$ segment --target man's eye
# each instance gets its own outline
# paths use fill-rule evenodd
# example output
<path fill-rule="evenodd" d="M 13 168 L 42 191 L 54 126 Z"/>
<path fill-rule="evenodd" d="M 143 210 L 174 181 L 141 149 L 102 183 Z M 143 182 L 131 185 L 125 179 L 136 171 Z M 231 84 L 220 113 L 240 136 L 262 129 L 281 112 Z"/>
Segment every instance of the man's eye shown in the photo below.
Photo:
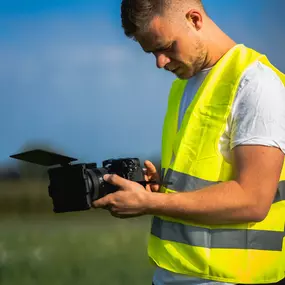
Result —
<path fill-rule="evenodd" d="M 158 52 L 162 52 L 169 51 L 171 49 L 172 45 L 169 45 L 171 46 L 161 48 L 158 50 L 156 51 Z"/>
<path fill-rule="evenodd" d="M 164 49 L 166 51 L 170 50 L 172 48 L 173 44 L 170 45 Z"/>

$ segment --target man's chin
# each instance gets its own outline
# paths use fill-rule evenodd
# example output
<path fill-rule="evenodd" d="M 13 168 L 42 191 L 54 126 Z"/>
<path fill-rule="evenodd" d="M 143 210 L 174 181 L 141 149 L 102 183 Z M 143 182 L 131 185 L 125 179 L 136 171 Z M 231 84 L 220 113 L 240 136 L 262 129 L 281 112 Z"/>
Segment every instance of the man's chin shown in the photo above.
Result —
<path fill-rule="evenodd" d="M 185 70 L 179 68 L 175 73 L 176 77 L 183 80 L 189 79 L 191 76 L 190 72 L 186 72 Z"/>
<path fill-rule="evenodd" d="M 182 80 L 186 80 L 190 78 L 192 76 L 187 75 L 189 74 L 182 73 L 180 74 L 175 74 L 177 78 L 181 79 Z"/>

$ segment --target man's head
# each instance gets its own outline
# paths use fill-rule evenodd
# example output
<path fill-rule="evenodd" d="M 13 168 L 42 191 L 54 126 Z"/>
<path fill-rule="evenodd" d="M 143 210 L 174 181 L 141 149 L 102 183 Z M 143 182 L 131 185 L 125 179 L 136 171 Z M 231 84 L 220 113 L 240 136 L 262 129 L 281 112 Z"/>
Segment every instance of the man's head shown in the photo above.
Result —
<path fill-rule="evenodd" d="M 180 78 L 185 79 L 189 78 L 201 70 L 204 66 L 207 59 L 207 50 L 205 44 L 205 39 L 203 33 L 203 26 L 207 17 L 204 9 L 201 0 L 122 0 L 121 11 L 122 25 L 127 36 L 137 41 L 146 52 L 154 53 L 158 67 L 174 72 Z"/>

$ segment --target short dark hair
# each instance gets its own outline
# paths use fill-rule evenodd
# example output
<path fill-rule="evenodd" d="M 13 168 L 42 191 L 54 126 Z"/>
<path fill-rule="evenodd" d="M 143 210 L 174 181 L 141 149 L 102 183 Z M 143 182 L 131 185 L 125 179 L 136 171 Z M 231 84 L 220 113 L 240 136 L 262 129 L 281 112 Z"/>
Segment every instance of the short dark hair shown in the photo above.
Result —
<path fill-rule="evenodd" d="M 181 6 L 181 2 L 188 3 L 193 3 L 203 8 L 202 0 L 122 0 L 121 5 L 121 16 L 122 26 L 124 30 L 125 35 L 130 38 L 135 39 L 134 35 L 138 32 L 142 31 L 143 29 L 147 27 L 151 19 L 157 15 L 163 15 L 166 9 L 173 5 L 173 4 L 177 4 L 177 7 Z"/>

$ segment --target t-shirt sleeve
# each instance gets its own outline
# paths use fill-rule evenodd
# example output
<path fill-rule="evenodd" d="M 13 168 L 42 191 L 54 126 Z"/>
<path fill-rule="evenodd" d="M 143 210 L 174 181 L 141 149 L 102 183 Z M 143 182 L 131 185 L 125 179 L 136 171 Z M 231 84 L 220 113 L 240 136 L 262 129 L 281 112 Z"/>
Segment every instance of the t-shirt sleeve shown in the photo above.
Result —
<path fill-rule="evenodd" d="M 239 89 L 236 95 L 232 110 L 230 126 L 230 147 L 232 150 L 235 146 L 242 145 L 261 145 L 277 147 L 281 149 L 285 154 L 285 89 L 284 85 L 276 73 L 266 66 L 259 62 L 257 62 L 247 70 L 241 80 Z"/>

